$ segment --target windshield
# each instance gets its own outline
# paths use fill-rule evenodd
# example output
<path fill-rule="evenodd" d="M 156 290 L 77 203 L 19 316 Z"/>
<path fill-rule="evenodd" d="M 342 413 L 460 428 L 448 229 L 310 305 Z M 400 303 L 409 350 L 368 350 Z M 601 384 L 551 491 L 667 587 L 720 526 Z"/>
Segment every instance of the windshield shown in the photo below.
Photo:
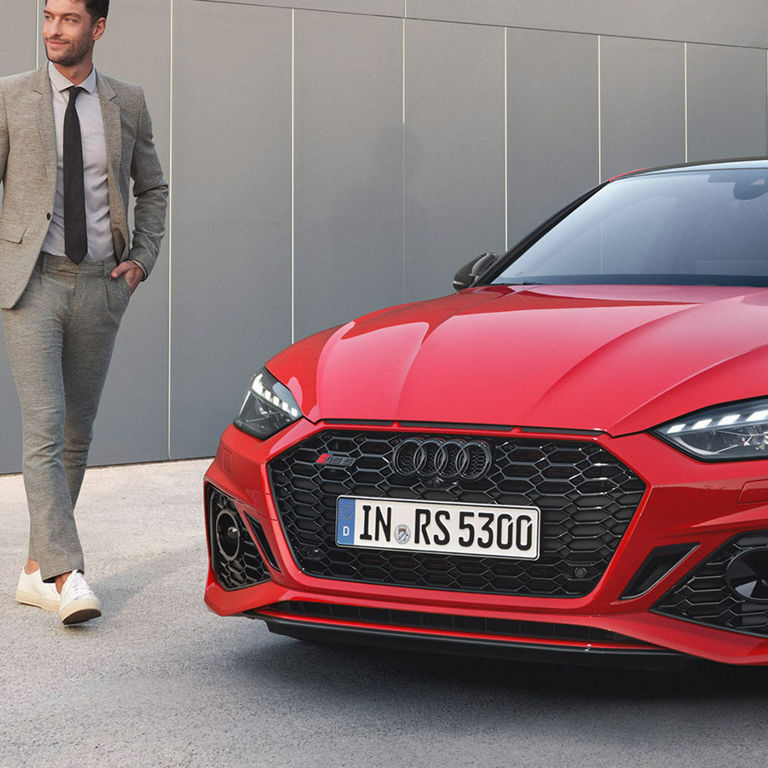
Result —
<path fill-rule="evenodd" d="M 494 280 L 494 284 L 541 283 L 547 284 L 580 283 L 608 284 L 613 283 L 723 285 L 768 285 L 768 169 L 745 169 L 663 172 L 619 179 L 604 186 L 523 252 Z"/>

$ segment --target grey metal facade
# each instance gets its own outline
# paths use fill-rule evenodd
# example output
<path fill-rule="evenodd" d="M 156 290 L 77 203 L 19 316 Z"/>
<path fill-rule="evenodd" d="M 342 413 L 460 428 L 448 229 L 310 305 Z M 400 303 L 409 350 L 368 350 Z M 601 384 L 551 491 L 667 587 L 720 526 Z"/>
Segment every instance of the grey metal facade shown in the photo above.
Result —
<path fill-rule="evenodd" d="M 768 3 L 757 0 L 706 0 L 301 0 L 113 0 L 107 34 L 97 47 L 97 66 L 111 75 L 144 85 L 153 118 L 156 140 L 172 189 L 169 235 L 155 273 L 136 293 L 124 321 L 96 428 L 91 463 L 102 464 L 212 455 L 219 435 L 235 412 L 251 372 L 290 341 L 378 307 L 448 293 L 454 269 L 476 253 L 506 249 L 549 213 L 600 180 L 633 168 L 689 160 L 767 154 Z M 35 68 L 44 56 L 39 40 L 40 11 L 31 0 L 4 0 L 0 31 L 0 75 Z M 0 473 L 19 471 L 20 425 L 14 388 L 4 353 L 0 358 Z"/>

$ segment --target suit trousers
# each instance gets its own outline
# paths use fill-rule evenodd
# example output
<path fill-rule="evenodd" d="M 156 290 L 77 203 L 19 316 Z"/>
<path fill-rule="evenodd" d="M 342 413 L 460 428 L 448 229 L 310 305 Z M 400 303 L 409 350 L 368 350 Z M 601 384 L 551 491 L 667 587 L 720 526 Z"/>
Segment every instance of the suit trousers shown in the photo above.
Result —
<path fill-rule="evenodd" d="M 114 257 L 99 263 L 82 262 L 79 266 L 67 258 L 42 253 L 21 298 L 13 308 L 2 310 L 7 350 L 21 408 L 23 436 L 22 468 L 30 518 L 29 559 L 40 561 L 42 580 L 51 581 L 58 575 L 75 569 L 84 570 L 84 560 L 76 525 L 74 511 L 85 471 L 92 434 L 92 429 L 121 318 L 129 302 L 130 288 L 123 277 L 111 278 L 110 271 L 117 265 Z"/>

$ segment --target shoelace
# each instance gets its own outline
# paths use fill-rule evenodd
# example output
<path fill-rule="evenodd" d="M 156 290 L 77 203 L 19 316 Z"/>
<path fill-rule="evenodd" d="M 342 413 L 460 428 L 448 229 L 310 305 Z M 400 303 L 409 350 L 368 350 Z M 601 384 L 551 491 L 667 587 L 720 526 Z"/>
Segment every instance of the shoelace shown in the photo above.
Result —
<path fill-rule="evenodd" d="M 92 591 L 83 577 L 78 571 L 74 571 L 67 579 L 63 587 L 61 596 L 63 600 L 74 600 L 92 595 Z"/>

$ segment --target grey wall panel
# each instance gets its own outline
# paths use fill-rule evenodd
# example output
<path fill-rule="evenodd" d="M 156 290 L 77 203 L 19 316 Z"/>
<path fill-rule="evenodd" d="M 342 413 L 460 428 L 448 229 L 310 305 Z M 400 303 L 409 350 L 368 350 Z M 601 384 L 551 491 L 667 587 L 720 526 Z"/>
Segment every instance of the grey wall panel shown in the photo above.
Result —
<path fill-rule="evenodd" d="M 477 253 L 504 249 L 504 31 L 500 29 L 415 21 L 406 23 L 405 221 L 405 299 L 412 300 L 449 293 L 455 270 Z"/>
<path fill-rule="evenodd" d="M 3 329 L 0 323 L 0 474 L 16 472 L 20 471 L 21 465 L 21 423 L 20 410 L 15 388 L 7 357 Z"/>
<path fill-rule="evenodd" d="M 278 9 L 176 0 L 174 23 L 174 96 L 172 292 L 171 457 L 178 458 L 213 454 L 221 430 L 232 420 L 252 372 L 290 340 L 291 104 L 291 13 Z"/>
<path fill-rule="evenodd" d="M 509 220 L 509 241 L 510 247 L 545 218 L 598 182 L 598 102 L 597 69 L 598 45 L 596 36 L 510 29 L 507 38 L 508 61 Z"/>
<path fill-rule="evenodd" d="M 761 155 L 766 154 L 766 52 L 757 50 L 698 45 L 689 45 L 687 53 L 688 115 L 688 160 Z"/>
<path fill-rule="evenodd" d="M 149 280 L 139 286 L 124 317 L 96 423 L 90 461 L 93 465 L 167 459 L 168 389 L 168 247 L 166 238 L 155 269 Z M 152 119 L 155 142 L 166 177 L 169 173 L 170 119 L 170 0 L 133 0 L 129 3 L 112 3 L 106 33 L 96 46 L 96 66 L 105 73 L 143 86 Z"/>
<path fill-rule="evenodd" d="M 264 6 L 300 9 L 351 13 L 367 15 L 378 15 L 402 17 L 404 13 L 404 6 L 405 0 L 196 0 L 200 2 L 235 2 Z"/>
<path fill-rule="evenodd" d="M 407 0 L 407 17 L 566 31 L 669 40 L 690 41 L 760 47 L 768 47 L 768 4 L 763 0 L 740 0 L 736 7 L 732 0 L 607 0 L 454 0 Z"/>
<path fill-rule="evenodd" d="M 37 29 L 37 10 L 34 3 L 29 0 L 3 0 L 0 16 L 0 77 L 18 72 L 34 69 L 36 65 Z"/>
<path fill-rule="evenodd" d="M 394 19 L 302 12 L 295 15 L 295 333 L 297 338 L 319 329 L 340 323 L 373 309 L 402 300 L 402 22 Z"/>
<path fill-rule="evenodd" d="M 683 161 L 685 156 L 684 64 L 684 45 L 673 43 L 613 38 L 602 38 L 601 43 L 601 60 L 602 174 L 604 178 L 641 167 L 655 166 Z"/>
<path fill-rule="evenodd" d="M 35 5 L 27 0 L 4 0 L 0 28 L 0 77 L 35 68 L 35 58 L 37 30 Z M 21 461 L 21 422 L 18 402 L 5 350 L 4 334 L 0 322 L 0 474 L 20 471 Z M 2 204 L 2 189 L 0 185 L 0 207 Z"/>
<path fill-rule="evenodd" d="M 4 336 L 0 328 L 0 374 L 0 474 L 15 473 L 21 470 L 21 419 L 18 401 L 6 354 Z"/>
<path fill-rule="evenodd" d="M 4 333 L 0 322 L 0 474 L 16 472 L 20 471 L 21 465 L 21 421 L 20 410 L 15 388 L 6 352 Z"/>

